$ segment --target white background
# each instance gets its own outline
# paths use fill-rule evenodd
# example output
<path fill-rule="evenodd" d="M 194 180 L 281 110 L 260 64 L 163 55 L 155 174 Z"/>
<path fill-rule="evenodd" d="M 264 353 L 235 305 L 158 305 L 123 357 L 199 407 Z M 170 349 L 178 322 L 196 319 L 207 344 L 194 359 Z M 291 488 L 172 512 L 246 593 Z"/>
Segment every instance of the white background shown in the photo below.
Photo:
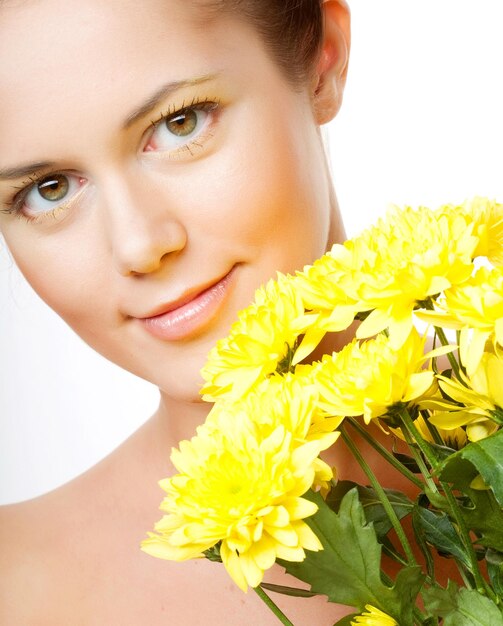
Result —
<path fill-rule="evenodd" d="M 382 213 L 390 203 L 434 206 L 447 202 L 458 202 L 478 194 L 503 200 L 502 158 L 503 64 L 503 1 L 493 0 L 352 0 L 353 40 L 351 64 L 343 110 L 328 128 L 337 193 L 350 236 Z M 93 354 L 31 291 L 12 265 L 7 252 L 0 249 L 0 502 L 12 502 L 41 494 L 74 477 L 108 453 L 143 422 L 155 408 L 158 391 Z"/>

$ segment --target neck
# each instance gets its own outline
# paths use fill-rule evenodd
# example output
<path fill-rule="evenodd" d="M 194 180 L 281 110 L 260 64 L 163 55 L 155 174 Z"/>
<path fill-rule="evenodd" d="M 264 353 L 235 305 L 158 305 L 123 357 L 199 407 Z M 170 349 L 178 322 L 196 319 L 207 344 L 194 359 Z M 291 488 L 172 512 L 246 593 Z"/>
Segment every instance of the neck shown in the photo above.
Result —
<path fill-rule="evenodd" d="M 174 399 L 161 391 L 161 399 L 156 415 L 157 419 L 162 422 L 163 436 L 166 440 L 172 441 L 174 446 L 180 441 L 184 439 L 190 439 L 195 433 L 198 426 L 204 422 L 212 404 L 198 399 L 194 401 L 186 401 Z"/>

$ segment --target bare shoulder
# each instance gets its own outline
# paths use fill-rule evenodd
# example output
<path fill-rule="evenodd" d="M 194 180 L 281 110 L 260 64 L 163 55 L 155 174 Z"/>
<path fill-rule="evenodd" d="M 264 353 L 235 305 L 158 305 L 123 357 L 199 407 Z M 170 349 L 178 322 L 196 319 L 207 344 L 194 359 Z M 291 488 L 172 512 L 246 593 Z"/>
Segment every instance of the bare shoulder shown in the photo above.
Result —
<path fill-rule="evenodd" d="M 81 604 L 82 584 L 88 570 L 85 561 L 85 538 L 79 546 L 79 535 L 83 534 L 78 510 L 73 488 L 66 485 L 50 493 L 28 501 L 0 507 L 0 574 L 2 581 L 0 588 L 0 624 L 15 624 L 19 626 L 67 624 L 68 611 Z M 75 488 L 81 481 L 76 478 Z M 74 621 L 75 625 L 86 622 Z"/>
<path fill-rule="evenodd" d="M 54 571 L 51 555 L 51 539 L 50 524 L 46 523 L 49 512 L 46 508 L 42 498 L 31 501 L 0 507 L 0 573 L 2 580 L 0 587 L 0 623 L 24 625 L 49 623 L 48 616 L 42 613 L 41 606 L 47 606 L 54 584 L 52 580 Z"/>
<path fill-rule="evenodd" d="M 132 529 L 132 536 L 124 538 L 118 529 L 124 526 L 123 519 L 129 519 L 129 525 L 138 517 L 124 496 L 126 484 L 118 483 L 117 477 L 126 474 L 130 463 L 124 461 L 122 453 L 118 453 L 103 461 L 80 476 L 47 494 L 21 503 L 0 506 L 0 624 L 15 624 L 19 626 L 57 626 L 70 623 L 74 626 L 96 623 L 93 614 L 97 607 L 92 604 L 100 601 L 97 589 L 106 589 L 104 582 L 117 577 L 120 570 L 124 571 L 128 557 L 126 547 L 131 546 L 131 551 L 140 553 L 139 542 L 144 535 Z M 152 524 L 141 523 L 143 534 Z M 157 517 L 157 507 L 152 506 L 152 515 Z"/>

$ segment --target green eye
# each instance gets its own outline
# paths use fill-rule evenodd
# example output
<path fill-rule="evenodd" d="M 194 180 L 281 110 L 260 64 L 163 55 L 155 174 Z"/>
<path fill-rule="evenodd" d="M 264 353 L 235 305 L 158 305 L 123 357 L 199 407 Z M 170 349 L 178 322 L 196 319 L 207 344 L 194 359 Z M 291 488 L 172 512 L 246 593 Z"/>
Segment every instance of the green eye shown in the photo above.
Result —
<path fill-rule="evenodd" d="M 31 217 L 35 216 L 48 215 L 52 212 L 68 205 L 80 189 L 87 183 L 86 179 L 75 173 L 57 173 L 46 175 L 33 182 L 18 193 L 16 200 L 20 212 Z"/>
<path fill-rule="evenodd" d="M 195 103 L 190 106 L 184 107 L 168 115 L 164 115 L 154 124 L 154 128 L 143 151 L 170 152 L 177 153 L 181 150 L 187 148 L 192 155 L 191 146 L 200 147 L 204 141 L 215 119 L 215 111 L 219 106 L 217 102 L 205 101 L 206 102 Z"/>
<path fill-rule="evenodd" d="M 194 132 L 198 123 L 198 116 L 195 110 L 190 109 L 186 111 L 166 120 L 166 127 L 170 132 L 179 137 L 184 137 L 189 135 Z"/>
<path fill-rule="evenodd" d="M 70 185 L 67 177 L 61 174 L 48 177 L 37 184 L 36 189 L 41 197 L 45 200 L 55 202 L 63 200 L 69 191 Z"/>

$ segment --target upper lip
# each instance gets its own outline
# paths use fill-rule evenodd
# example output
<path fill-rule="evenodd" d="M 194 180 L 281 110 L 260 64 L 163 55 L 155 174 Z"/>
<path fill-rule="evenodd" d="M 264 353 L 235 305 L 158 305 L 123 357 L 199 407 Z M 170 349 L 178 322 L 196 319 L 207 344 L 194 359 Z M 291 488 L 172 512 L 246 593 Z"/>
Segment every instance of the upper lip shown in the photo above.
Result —
<path fill-rule="evenodd" d="M 161 304 L 153 309 L 145 315 L 136 316 L 140 319 L 147 319 L 159 316 L 175 310 L 187 304 L 199 296 L 207 290 L 216 285 L 229 275 L 232 270 L 231 270 L 217 279 L 213 279 L 199 286 L 188 289 L 178 298 Z"/>

